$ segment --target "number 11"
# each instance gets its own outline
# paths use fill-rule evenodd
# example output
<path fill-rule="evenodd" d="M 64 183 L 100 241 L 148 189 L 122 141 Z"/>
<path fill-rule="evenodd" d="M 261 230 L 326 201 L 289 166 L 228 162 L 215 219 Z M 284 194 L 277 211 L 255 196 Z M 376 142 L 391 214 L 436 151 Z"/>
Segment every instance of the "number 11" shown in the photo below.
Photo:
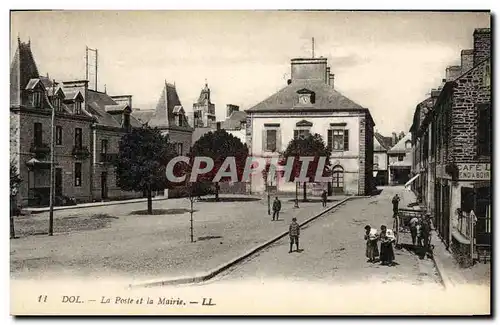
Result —
<path fill-rule="evenodd" d="M 40 302 L 44 302 L 44 304 L 47 300 L 47 296 L 45 295 L 41 295 L 38 297 L 38 301 Z"/>

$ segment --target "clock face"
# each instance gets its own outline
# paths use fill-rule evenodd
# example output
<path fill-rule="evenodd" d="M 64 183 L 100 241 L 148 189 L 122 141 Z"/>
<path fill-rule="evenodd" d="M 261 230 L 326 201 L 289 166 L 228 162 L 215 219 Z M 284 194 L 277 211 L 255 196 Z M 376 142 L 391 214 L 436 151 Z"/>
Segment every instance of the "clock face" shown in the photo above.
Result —
<path fill-rule="evenodd" d="M 309 104 L 310 102 L 310 95 L 301 95 L 299 98 L 299 103 L 304 104 Z"/>

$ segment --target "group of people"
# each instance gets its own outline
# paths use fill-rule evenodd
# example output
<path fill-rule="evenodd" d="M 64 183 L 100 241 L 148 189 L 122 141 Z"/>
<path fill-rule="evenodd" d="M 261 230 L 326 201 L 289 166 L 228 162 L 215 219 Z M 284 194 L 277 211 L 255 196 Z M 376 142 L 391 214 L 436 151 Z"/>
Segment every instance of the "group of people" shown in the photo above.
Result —
<path fill-rule="evenodd" d="M 382 265 L 386 265 L 393 266 L 395 258 L 393 244 L 395 241 L 395 237 L 393 231 L 389 229 L 383 224 L 380 228 L 380 234 L 376 228 L 373 228 L 369 225 L 365 225 L 365 234 L 364 238 L 366 241 L 366 257 L 368 258 L 368 262 L 372 263 L 376 262 L 378 257 Z M 379 251 L 378 244 L 380 241 L 380 249 Z"/>

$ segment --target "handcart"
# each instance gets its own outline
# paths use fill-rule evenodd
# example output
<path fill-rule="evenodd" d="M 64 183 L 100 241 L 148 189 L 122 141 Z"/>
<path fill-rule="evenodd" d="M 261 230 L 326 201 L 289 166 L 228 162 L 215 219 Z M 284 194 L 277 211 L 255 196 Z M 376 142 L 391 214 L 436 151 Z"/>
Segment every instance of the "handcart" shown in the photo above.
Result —
<path fill-rule="evenodd" d="M 410 220 L 415 217 L 419 217 L 423 221 L 427 211 L 417 206 L 412 208 L 399 208 L 398 212 L 394 218 L 393 225 L 393 229 L 395 237 L 395 244 L 398 248 L 404 245 L 412 245 L 412 240 L 410 228 Z M 430 244 L 430 237 L 428 241 Z"/>

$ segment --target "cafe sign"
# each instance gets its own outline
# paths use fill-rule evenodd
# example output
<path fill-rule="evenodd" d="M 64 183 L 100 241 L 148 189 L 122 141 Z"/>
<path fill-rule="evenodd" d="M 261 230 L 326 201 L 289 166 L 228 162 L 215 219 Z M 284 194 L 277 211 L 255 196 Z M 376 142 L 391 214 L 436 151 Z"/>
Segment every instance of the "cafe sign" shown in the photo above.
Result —
<path fill-rule="evenodd" d="M 491 167 L 490 163 L 456 163 L 459 171 L 459 180 L 490 180 L 491 176 Z"/>

